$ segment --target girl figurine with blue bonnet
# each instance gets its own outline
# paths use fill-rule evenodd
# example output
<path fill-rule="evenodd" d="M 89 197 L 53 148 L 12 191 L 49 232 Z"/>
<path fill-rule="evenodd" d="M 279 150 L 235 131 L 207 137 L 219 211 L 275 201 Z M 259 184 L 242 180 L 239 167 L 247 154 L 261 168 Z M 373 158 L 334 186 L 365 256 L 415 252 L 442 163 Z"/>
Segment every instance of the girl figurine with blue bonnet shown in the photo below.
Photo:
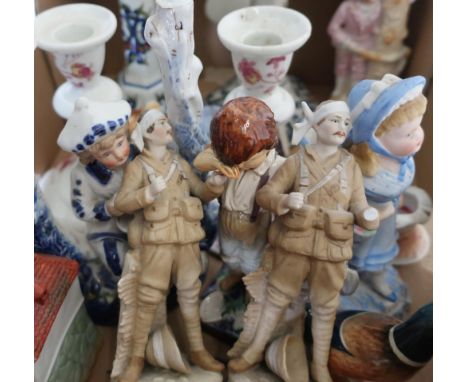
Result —
<path fill-rule="evenodd" d="M 351 150 L 361 168 L 364 177 L 365 191 L 368 202 L 379 211 L 381 223 L 375 235 L 355 235 L 353 253 L 350 266 L 359 271 L 361 277 L 374 291 L 393 302 L 397 300 L 397 294 L 385 280 L 387 268 L 398 254 L 399 248 L 397 243 L 398 235 L 396 224 L 396 215 L 401 194 L 412 184 L 415 174 L 415 166 L 413 156 L 420 150 L 424 137 L 424 132 L 420 125 L 428 102 L 422 92 L 426 81 L 424 77 L 419 76 L 403 79 L 387 73 L 381 80 L 363 80 L 356 84 L 349 93 L 348 102 L 351 110 L 352 126 L 350 137 L 352 143 Z"/>
<path fill-rule="evenodd" d="M 117 217 L 124 214 L 114 207 L 114 198 L 120 187 L 122 181 L 123 169 L 129 158 L 135 156 L 137 150 L 129 144 L 128 137 L 129 133 L 128 129 L 131 107 L 126 101 L 122 100 L 111 102 L 96 102 L 81 96 L 76 102 L 74 110 L 64 127 L 58 139 L 58 144 L 63 150 L 74 153 L 80 158 L 71 174 L 72 206 L 77 217 L 88 222 L 88 232 L 87 237 L 96 257 L 104 264 L 114 280 L 122 273 L 123 257 L 127 250 L 127 241 L 126 234 L 119 228 Z"/>

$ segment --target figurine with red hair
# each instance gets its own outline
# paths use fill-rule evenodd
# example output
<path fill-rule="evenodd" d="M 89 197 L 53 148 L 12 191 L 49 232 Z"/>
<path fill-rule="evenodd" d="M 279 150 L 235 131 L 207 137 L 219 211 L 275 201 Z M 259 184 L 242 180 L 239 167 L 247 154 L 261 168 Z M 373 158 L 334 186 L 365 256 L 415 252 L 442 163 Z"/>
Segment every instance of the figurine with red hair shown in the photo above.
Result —
<path fill-rule="evenodd" d="M 214 117 L 211 123 L 211 145 L 198 155 L 194 162 L 195 167 L 202 171 L 218 171 L 228 177 L 221 199 L 221 206 L 219 216 L 219 238 L 223 259 L 230 269 L 230 274 L 220 282 L 220 288 L 226 290 L 240 281 L 241 277 L 258 269 L 267 240 L 267 233 L 271 218 L 271 213 L 260 208 L 255 201 L 256 191 L 262 187 L 281 165 L 285 159 L 276 153 L 277 133 L 273 111 L 262 101 L 252 97 L 240 97 L 225 104 Z"/>

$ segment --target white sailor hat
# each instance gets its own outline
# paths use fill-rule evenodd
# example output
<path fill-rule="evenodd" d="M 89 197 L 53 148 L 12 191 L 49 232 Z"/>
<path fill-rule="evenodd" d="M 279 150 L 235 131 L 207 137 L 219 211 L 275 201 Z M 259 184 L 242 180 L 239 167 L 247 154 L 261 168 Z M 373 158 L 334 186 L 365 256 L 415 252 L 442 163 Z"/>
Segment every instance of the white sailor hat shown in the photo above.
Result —
<path fill-rule="evenodd" d="M 124 126 L 127 122 L 131 113 L 131 108 L 128 102 L 123 100 L 108 102 L 102 102 L 92 101 L 85 97 L 81 97 L 76 100 L 74 110 L 68 119 L 57 140 L 58 145 L 65 151 L 77 153 L 84 151 L 107 135 L 116 131 Z"/>

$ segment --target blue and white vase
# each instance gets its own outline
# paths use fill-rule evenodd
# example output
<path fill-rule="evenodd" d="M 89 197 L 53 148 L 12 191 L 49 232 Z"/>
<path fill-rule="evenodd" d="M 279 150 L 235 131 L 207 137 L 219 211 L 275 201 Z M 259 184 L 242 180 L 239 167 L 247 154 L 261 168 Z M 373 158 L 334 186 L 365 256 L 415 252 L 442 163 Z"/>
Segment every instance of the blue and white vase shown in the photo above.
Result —
<path fill-rule="evenodd" d="M 134 108 L 143 108 L 147 102 L 157 100 L 158 102 L 162 98 L 163 90 L 160 68 L 156 56 L 149 45 L 146 41 L 143 34 L 146 21 L 153 9 L 154 5 L 154 0 L 119 0 L 120 15 L 121 19 L 122 35 L 124 43 L 124 54 L 126 65 L 125 69 L 119 74 L 119 83 L 123 90 L 125 96 Z"/>

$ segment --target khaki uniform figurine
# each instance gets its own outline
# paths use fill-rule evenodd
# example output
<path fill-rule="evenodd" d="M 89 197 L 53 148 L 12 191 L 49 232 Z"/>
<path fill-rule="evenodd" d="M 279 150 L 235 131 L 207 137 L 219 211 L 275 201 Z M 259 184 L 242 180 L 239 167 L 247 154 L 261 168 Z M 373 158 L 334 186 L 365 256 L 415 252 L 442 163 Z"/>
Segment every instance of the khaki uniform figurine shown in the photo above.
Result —
<path fill-rule="evenodd" d="M 362 177 L 359 167 L 349 153 L 338 147 L 345 141 L 350 125 L 349 109 L 343 101 L 326 101 L 318 106 L 310 123 L 317 133 L 317 142 L 307 146 L 289 158 L 264 187 L 258 191 L 256 199 L 260 206 L 278 215 L 269 230 L 269 243 L 273 252 L 273 268 L 268 278 L 267 295 L 262 314 L 261 322 L 250 345 L 240 357 L 229 361 L 230 371 L 240 372 L 261 361 L 265 347 L 288 304 L 298 296 L 305 279 L 309 284 L 309 294 L 313 312 L 312 330 L 313 340 L 313 358 L 311 371 L 313 380 L 321 382 L 332 382 L 327 366 L 332 330 L 341 290 L 347 273 L 347 262 L 352 256 L 353 221 L 370 231 L 378 227 L 378 212 L 368 205 L 365 197 Z"/>
<path fill-rule="evenodd" d="M 122 186 L 115 200 L 116 207 L 125 212 L 134 213 L 143 210 L 143 227 L 141 231 L 139 254 L 141 271 L 139 277 L 137 291 L 137 310 L 133 333 L 132 358 L 119 381 L 138 381 L 144 362 L 145 349 L 154 316 L 158 306 L 166 303 L 166 295 L 171 282 L 176 285 L 179 305 L 184 319 L 191 352 L 190 357 L 192 362 L 204 369 L 221 372 L 223 365 L 215 360 L 205 349 L 203 345 L 199 313 L 199 300 L 201 267 L 199 249 L 199 241 L 205 236 L 200 224 L 203 214 L 201 200 L 208 201 L 214 199 L 222 192 L 225 178 L 219 175 L 211 176 L 205 184 L 196 176 L 189 164 L 177 154 L 167 149 L 166 145 L 172 141 L 172 130 L 165 117 L 159 110 L 150 110 L 142 118 L 138 127 L 144 141 L 144 150 L 126 169 Z"/>

